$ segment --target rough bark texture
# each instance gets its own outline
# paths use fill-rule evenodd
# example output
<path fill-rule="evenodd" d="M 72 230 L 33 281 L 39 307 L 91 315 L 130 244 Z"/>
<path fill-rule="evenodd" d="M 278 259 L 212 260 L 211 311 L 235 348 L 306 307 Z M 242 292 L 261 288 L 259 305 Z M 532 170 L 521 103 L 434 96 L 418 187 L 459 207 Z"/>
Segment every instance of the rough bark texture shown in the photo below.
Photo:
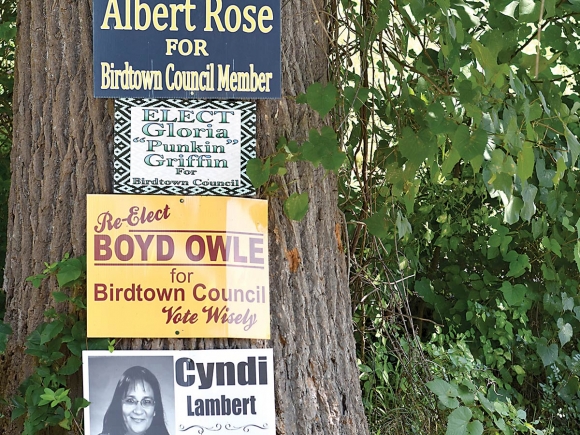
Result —
<path fill-rule="evenodd" d="M 111 192 L 113 128 L 112 101 L 92 99 L 92 36 L 90 0 L 44 2 L 29 0 L 19 0 L 19 45 L 14 106 L 15 117 L 8 247 L 4 288 L 7 294 L 7 320 L 14 330 L 6 353 L 0 361 L 0 396 L 9 397 L 32 369 L 34 361 L 23 353 L 24 338 L 43 320 L 43 311 L 51 304 L 50 284 L 36 290 L 24 279 L 43 270 L 45 261 L 58 261 L 67 251 L 77 256 L 85 252 L 86 194 Z M 291 164 L 287 175 L 278 181 L 282 187 L 279 196 L 271 199 L 269 209 L 272 340 L 133 339 L 120 342 L 123 349 L 192 349 L 274 347 L 277 434 L 364 434 L 368 432 L 361 402 L 352 329 L 346 265 L 340 242 L 341 219 L 336 206 L 337 192 L 335 178 L 308 164 Z M 282 4 L 282 47 L 283 95 L 292 97 L 304 91 L 308 84 L 325 79 L 327 41 L 320 13 L 323 7 L 321 0 L 291 0 Z M 320 120 L 310 111 L 293 103 L 293 98 L 258 102 L 257 143 L 261 156 L 271 153 L 279 136 L 300 140 L 306 138 L 308 129 L 320 125 Z M 296 191 L 310 193 L 310 211 L 301 223 L 289 221 L 282 212 L 283 198 Z M 20 422 L 11 423 L 6 419 L 0 419 L 0 434 L 11 435 L 21 434 Z"/>

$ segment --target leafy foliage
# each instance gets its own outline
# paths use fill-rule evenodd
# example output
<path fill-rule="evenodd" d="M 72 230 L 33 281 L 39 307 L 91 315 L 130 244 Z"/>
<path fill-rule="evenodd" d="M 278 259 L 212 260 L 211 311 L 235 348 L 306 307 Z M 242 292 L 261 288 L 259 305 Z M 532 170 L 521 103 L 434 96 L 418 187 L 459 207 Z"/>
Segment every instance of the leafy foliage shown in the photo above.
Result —
<path fill-rule="evenodd" d="M 337 90 L 332 84 L 328 84 L 325 86 L 319 83 L 313 83 L 308 88 L 306 94 L 301 95 L 297 98 L 297 102 L 302 103 L 307 103 L 310 107 L 318 112 L 320 116 L 324 117 L 333 109 L 336 103 L 337 94 Z"/>
<path fill-rule="evenodd" d="M 322 165 L 324 169 L 336 172 L 341 167 L 345 157 L 344 153 L 340 150 L 335 130 L 325 125 L 321 130 L 311 129 L 309 133 L 309 140 L 299 145 L 294 141 L 289 142 L 284 138 L 280 138 L 277 148 L 277 153 L 264 159 L 255 158 L 248 161 L 247 168 L 247 174 L 256 189 L 264 187 L 264 192 L 268 195 L 279 194 L 279 185 L 274 180 L 274 176 L 281 176 L 287 173 L 286 165 L 288 162 L 307 161 L 316 166 Z M 285 214 L 289 219 L 299 221 L 305 216 L 308 210 L 308 192 L 290 194 L 285 192 L 286 196 L 283 208 Z M 336 93 L 336 89 L 332 85 L 328 85 L 324 91 L 316 91 L 314 99 L 320 96 L 325 92 Z M 305 103 L 307 99 L 306 94 L 301 96 Z M 312 85 L 309 89 L 318 87 Z"/>
<path fill-rule="evenodd" d="M 423 382 L 436 396 L 440 408 L 447 411 L 447 433 L 578 433 L 580 403 L 578 366 L 580 318 L 580 211 L 578 207 L 579 109 L 580 4 L 575 1 L 504 1 L 490 2 L 447 0 L 361 1 L 344 0 L 330 6 L 336 19 L 330 35 L 340 43 L 333 59 L 336 89 L 335 127 L 348 160 L 342 170 L 341 205 L 349 224 L 353 293 L 363 380 L 381 384 L 381 372 L 372 361 L 385 353 L 398 355 L 401 342 L 406 343 L 405 357 L 422 364 L 421 351 L 430 360 L 429 371 L 394 371 L 412 382 Z M 393 408 L 419 400 L 427 410 L 430 403 L 417 393 L 394 391 L 388 396 L 367 404 L 372 426 L 383 430 L 385 420 L 395 428 Z M 375 328 L 378 307 L 389 307 L 384 315 L 405 328 Z M 376 418 L 378 406 L 389 419 Z"/>
<path fill-rule="evenodd" d="M 300 194 L 295 193 L 291 195 L 285 202 L 283 208 L 285 213 L 290 219 L 300 221 L 306 214 L 308 210 L 308 204 L 309 198 L 307 192 L 304 192 Z"/>
<path fill-rule="evenodd" d="M 9 404 L 12 420 L 24 417 L 23 435 L 34 435 L 48 427 L 59 426 L 73 433 L 82 434 L 84 430 L 78 420 L 78 412 L 90 404 L 81 397 L 73 398 L 67 385 L 71 377 L 80 370 L 82 363 L 82 349 L 107 349 L 110 342 L 106 339 L 87 339 L 84 294 L 84 289 L 86 282 L 86 261 L 84 257 L 71 258 L 67 255 L 62 261 L 48 264 L 42 274 L 32 276 L 27 279 L 37 287 L 47 278 L 55 277 L 60 289 L 69 291 L 56 291 L 52 293 L 55 302 L 69 304 L 68 312 L 64 313 L 50 307 L 45 313 L 46 321 L 39 325 L 27 338 L 25 352 L 37 359 L 37 365 L 33 373 L 19 387 L 19 394 L 12 397 Z"/>

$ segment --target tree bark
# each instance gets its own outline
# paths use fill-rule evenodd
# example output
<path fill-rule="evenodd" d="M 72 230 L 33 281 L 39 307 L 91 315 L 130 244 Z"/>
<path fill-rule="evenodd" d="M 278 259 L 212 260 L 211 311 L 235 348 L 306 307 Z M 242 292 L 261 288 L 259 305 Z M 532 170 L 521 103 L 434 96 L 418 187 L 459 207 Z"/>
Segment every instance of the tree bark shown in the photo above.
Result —
<path fill-rule="evenodd" d="M 8 398 L 32 371 L 35 359 L 24 354 L 24 340 L 43 319 L 43 311 L 52 304 L 50 294 L 56 283 L 46 283 L 37 290 L 25 279 L 44 270 L 44 263 L 60 260 L 68 252 L 75 256 L 85 253 L 86 195 L 90 193 L 110 193 L 112 189 L 113 106 L 111 101 L 92 98 L 92 29 L 90 0 L 48 2 L 20 0 L 17 62 L 14 104 L 14 142 L 11 160 L 12 169 L 7 256 L 4 286 L 7 295 L 6 320 L 14 328 L 5 355 L 0 358 L 0 397 Z M 270 199 L 269 211 L 271 318 L 272 340 L 198 339 L 123 339 L 120 344 L 121 349 L 192 349 L 274 347 L 277 434 L 368 434 L 362 405 L 355 354 L 346 263 L 340 239 L 342 222 L 337 206 L 336 178 L 310 165 L 293 163 L 288 166 L 288 174 L 276 181 L 282 186 L 278 195 Z M 257 137 L 258 153 L 263 156 L 272 153 L 280 136 L 299 141 L 307 137 L 308 129 L 321 126 L 321 120 L 310 110 L 294 103 L 294 96 L 305 91 L 309 83 L 326 79 L 328 42 L 322 18 L 323 3 L 319 0 L 291 0 L 282 4 L 282 47 L 283 99 L 258 102 Z M 310 210 L 302 222 L 289 221 L 283 214 L 282 203 L 287 195 L 307 191 L 310 197 Z M 0 422 L 0 433 L 7 435 L 21 434 L 22 422 L 2 418 Z"/>

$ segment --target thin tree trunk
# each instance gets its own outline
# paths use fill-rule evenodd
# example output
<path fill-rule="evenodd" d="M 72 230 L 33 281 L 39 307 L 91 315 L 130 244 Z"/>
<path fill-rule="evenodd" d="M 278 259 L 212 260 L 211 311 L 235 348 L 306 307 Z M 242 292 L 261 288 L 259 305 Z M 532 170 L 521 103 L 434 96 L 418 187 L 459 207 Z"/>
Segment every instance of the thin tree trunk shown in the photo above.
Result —
<path fill-rule="evenodd" d="M 92 32 L 90 0 L 48 2 L 20 0 L 17 68 L 14 105 L 15 115 L 7 257 L 4 288 L 7 295 L 6 321 L 14 328 L 6 353 L 0 360 L 0 396 L 9 397 L 32 370 L 35 360 L 24 354 L 24 340 L 43 319 L 43 312 L 52 303 L 50 293 L 55 283 L 46 283 L 38 290 L 25 280 L 29 276 L 43 271 L 44 263 L 60 260 L 67 251 L 74 256 L 85 253 L 86 193 L 111 193 L 113 128 L 112 101 L 92 99 Z M 290 164 L 288 174 L 278 181 L 282 187 L 278 196 L 270 199 L 269 217 L 272 335 L 271 341 L 222 339 L 123 339 L 119 346 L 124 349 L 192 349 L 274 347 L 277 434 L 364 434 L 368 432 L 361 402 L 352 326 L 346 265 L 340 242 L 341 220 L 337 207 L 336 179 L 307 164 Z M 308 129 L 321 125 L 320 119 L 305 107 L 294 104 L 293 98 L 313 82 L 325 79 L 327 72 L 327 41 L 321 16 L 323 6 L 319 0 L 292 0 L 282 5 L 282 43 L 283 99 L 258 102 L 257 140 L 260 156 L 272 153 L 279 136 L 300 140 L 306 139 Z M 305 191 L 310 194 L 310 209 L 304 220 L 298 223 L 288 220 L 282 212 L 282 200 L 291 193 Z M 11 435 L 21 434 L 21 421 L 12 422 L 0 418 L 0 434 Z"/>

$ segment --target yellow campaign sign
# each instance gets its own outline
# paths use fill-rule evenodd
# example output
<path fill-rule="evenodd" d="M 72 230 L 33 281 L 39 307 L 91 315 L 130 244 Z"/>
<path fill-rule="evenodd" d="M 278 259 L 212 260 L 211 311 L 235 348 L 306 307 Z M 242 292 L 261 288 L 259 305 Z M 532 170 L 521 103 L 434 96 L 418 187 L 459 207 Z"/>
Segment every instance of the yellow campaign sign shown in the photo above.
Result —
<path fill-rule="evenodd" d="M 87 200 L 87 287 L 88 337 L 131 337 L 135 338 L 200 337 L 270 338 L 269 281 L 267 215 L 267 201 L 233 197 L 142 195 L 88 195 Z"/>

